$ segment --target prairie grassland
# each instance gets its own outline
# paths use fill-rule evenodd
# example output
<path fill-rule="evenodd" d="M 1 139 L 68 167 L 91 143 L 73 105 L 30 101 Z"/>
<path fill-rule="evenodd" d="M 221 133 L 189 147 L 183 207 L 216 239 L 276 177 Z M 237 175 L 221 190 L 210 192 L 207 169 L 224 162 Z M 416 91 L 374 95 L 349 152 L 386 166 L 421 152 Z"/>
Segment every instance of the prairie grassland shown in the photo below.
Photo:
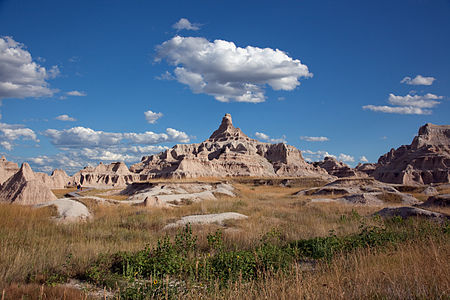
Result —
<path fill-rule="evenodd" d="M 332 203 L 308 203 L 306 197 L 293 195 L 300 190 L 318 185 L 313 181 L 298 182 L 292 187 L 285 187 L 254 184 L 250 179 L 233 182 L 239 197 L 221 197 L 216 201 L 205 201 L 171 209 L 121 205 L 100 205 L 94 200 L 82 199 L 94 216 L 92 221 L 74 224 L 56 224 L 50 219 L 55 212 L 52 208 L 37 209 L 0 203 L 0 293 L 4 288 L 7 293 L 7 299 L 15 299 L 11 295 L 41 290 L 41 283 L 45 288 L 45 294 L 59 298 L 62 292 L 67 299 L 79 299 L 87 296 L 69 288 L 49 287 L 48 283 L 63 282 L 69 278 L 81 278 L 101 254 L 111 254 L 119 251 L 130 252 L 142 250 L 146 245 L 155 246 L 158 240 L 167 235 L 174 236 L 178 230 L 161 230 L 165 225 L 187 215 L 234 211 L 249 216 L 248 220 L 228 221 L 224 229 L 224 246 L 228 249 L 250 249 L 261 240 L 262 236 L 273 229 L 279 231 L 284 242 L 329 235 L 330 231 L 340 236 L 359 232 L 361 224 L 379 225 L 380 220 L 368 217 L 380 208 L 375 207 L 355 206 Z M 432 287 L 437 284 L 436 293 L 448 290 L 448 282 L 442 274 L 449 270 L 449 241 L 431 241 L 431 249 L 425 242 L 413 243 L 385 252 L 368 252 L 362 251 L 333 260 L 332 264 L 319 264 L 315 272 L 305 272 L 293 267 L 291 272 L 271 274 L 264 279 L 219 291 L 204 297 L 223 298 L 256 298 L 293 299 L 297 297 L 316 298 L 324 297 L 351 298 L 367 295 L 399 295 L 410 291 L 420 296 L 419 286 L 425 287 L 434 273 L 439 275 Z M 213 224 L 193 227 L 200 249 L 208 247 L 207 235 L 222 227 Z M 377 280 L 382 280 L 384 287 L 398 289 L 390 294 L 376 284 Z M 399 260 L 392 269 L 389 261 L 391 256 Z M 412 277 L 416 285 L 402 281 Z M 363 289 L 359 292 L 353 290 L 364 282 Z M 425 275 L 416 277 L 417 270 L 423 270 Z M 194 293 L 184 296 L 194 298 L 202 295 Z M 423 262 L 430 262 L 430 267 L 422 268 Z M 99 191 L 90 191 L 89 195 L 98 195 Z M 352 268 L 360 268 L 357 272 Z"/>

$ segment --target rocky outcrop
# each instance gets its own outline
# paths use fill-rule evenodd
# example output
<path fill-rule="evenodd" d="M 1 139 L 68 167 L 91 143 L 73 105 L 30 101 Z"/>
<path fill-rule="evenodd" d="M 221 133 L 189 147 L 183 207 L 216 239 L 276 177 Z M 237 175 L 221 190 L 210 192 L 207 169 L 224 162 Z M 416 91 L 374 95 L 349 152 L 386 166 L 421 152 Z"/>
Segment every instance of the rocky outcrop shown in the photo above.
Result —
<path fill-rule="evenodd" d="M 126 185 L 140 180 L 140 175 L 130 172 L 127 166 L 122 162 L 117 162 L 106 165 L 102 163 L 95 167 L 86 167 L 78 172 L 73 176 L 73 182 L 76 184 L 80 184 L 84 186 L 99 187 L 103 186 L 122 187 L 126 186 Z"/>
<path fill-rule="evenodd" d="M 450 205 L 450 194 L 443 194 L 441 195 L 437 195 L 429 197 L 421 206 L 427 207 L 434 206 L 449 207 Z"/>
<path fill-rule="evenodd" d="M 25 205 L 32 205 L 46 202 L 56 200 L 56 197 L 48 187 L 35 174 L 27 163 L 23 163 L 19 171 L 9 178 L 2 186 L 0 190 L 0 201 Z"/>
<path fill-rule="evenodd" d="M 363 172 L 359 172 L 356 170 L 350 167 L 344 163 L 339 161 L 333 157 L 325 157 L 323 161 L 315 162 L 313 163 L 314 165 L 324 169 L 331 175 L 339 178 L 348 177 L 367 177 L 367 174 Z"/>
<path fill-rule="evenodd" d="M 410 145 L 403 145 L 397 149 L 391 149 L 391 151 L 380 157 L 376 168 L 372 175 L 378 180 L 384 182 L 404 184 L 417 184 L 446 183 L 450 182 L 450 125 L 435 125 L 428 123 L 419 129 L 418 135 L 414 139 Z"/>
<path fill-rule="evenodd" d="M 397 216 L 402 218 L 415 217 L 420 217 L 438 220 L 443 220 L 450 219 L 448 215 L 441 213 L 434 212 L 419 208 L 413 207 L 398 207 L 394 208 L 385 208 L 374 214 L 384 217 L 392 217 Z"/>
<path fill-rule="evenodd" d="M 375 170 L 377 166 L 377 164 L 373 163 L 367 163 L 361 164 L 363 163 L 357 163 L 359 164 L 355 167 L 356 171 L 367 174 L 367 175 L 371 176 Z"/>
<path fill-rule="evenodd" d="M 2 156 L 0 159 L 0 184 L 2 184 L 6 181 L 19 170 L 19 168 L 17 164 L 6 160 L 5 156 Z"/>
<path fill-rule="evenodd" d="M 204 142 L 196 144 L 179 144 L 157 155 L 143 157 L 141 162 L 130 167 L 131 171 L 149 178 L 183 178 L 206 177 L 247 176 L 263 177 L 292 176 L 312 176 L 319 177 L 328 175 L 325 170 L 305 162 L 299 150 L 292 146 L 281 143 L 277 144 L 263 143 L 250 138 L 239 129 L 233 126 L 231 116 L 226 114 L 217 130 Z"/>
<path fill-rule="evenodd" d="M 62 189 L 71 184 L 72 180 L 72 178 L 67 175 L 66 172 L 60 169 L 55 169 L 50 176 L 48 174 L 42 173 L 35 173 L 35 175 L 36 179 L 40 181 L 46 186 L 51 189 Z"/>

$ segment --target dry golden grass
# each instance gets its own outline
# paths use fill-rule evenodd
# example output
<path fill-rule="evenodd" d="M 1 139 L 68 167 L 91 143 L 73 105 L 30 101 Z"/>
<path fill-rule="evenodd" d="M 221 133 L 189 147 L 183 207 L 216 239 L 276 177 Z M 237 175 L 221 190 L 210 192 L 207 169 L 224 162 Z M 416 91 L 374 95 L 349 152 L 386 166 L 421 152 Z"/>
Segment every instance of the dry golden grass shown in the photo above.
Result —
<path fill-rule="evenodd" d="M 45 281 L 51 273 L 59 273 L 75 276 L 84 272 L 100 253 L 113 253 L 119 251 L 134 251 L 143 249 L 147 244 L 154 246 L 157 240 L 167 234 L 174 235 L 177 230 L 162 231 L 165 225 L 185 215 L 215 213 L 233 211 L 249 216 L 248 220 L 228 221 L 224 232 L 225 246 L 231 248 L 249 248 L 260 240 L 262 235 L 274 228 L 281 232 L 284 240 L 294 240 L 328 235 L 331 230 L 340 235 L 358 232 L 362 221 L 369 225 L 380 221 L 367 217 L 380 209 L 376 207 L 356 206 L 334 203 L 311 203 L 307 200 L 311 197 L 293 195 L 302 189 L 318 186 L 316 181 L 297 181 L 292 188 L 277 185 L 256 185 L 254 179 L 233 179 L 239 197 L 234 198 L 220 195 L 218 201 L 204 201 L 174 208 L 151 208 L 119 204 L 103 205 L 94 200 L 82 199 L 95 217 L 90 222 L 74 224 L 57 224 L 49 220 L 53 212 L 50 208 L 38 209 L 0 203 L 0 289 L 8 288 L 8 294 L 13 296 L 14 284 L 32 284 L 25 289 L 35 289 L 39 286 L 33 284 Z M 434 291 L 440 293 L 448 288 L 448 278 L 450 245 L 448 241 L 432 241 L 434 249 L 423 244 L 412 244 L 392 251 L 372 253 L 361 251 L 353 256 L 340 258 L 331 265 L 319 265 L 314 272 L 294 270 L 292 274 L 273 274 L 265 280 L 240 286 L 217 294 L 217 298 L 237 299 L 242 298 L 291 299 L 302 298 L 364 298 L 377 294 L 402 298 L 410 293 L 424 298 L 426 292 Z M 193 231 L 198 237 L 200 247 L 207 247 L 206 236 L 221 226 L 213 225 L 193 226 Z M 101 196 L 106 190 L 82 191 L 85 196 Z M 440 287 L 430 279 L 433 272 Z M 415 276 L 422 267 L 424 272 L 422 276 Z M 67 194 L 67 190 L 60 190 L 55 192 Z M 209 178 L 210 182 L 217 182 L 217 178 Z M 425 291 L 424 284 L 429 284 L 430 288 Z M 428 267 L 424 265 L 427 261 L 432 264 Z M 74 296 L 66 299 L 81 299 Z M 402 282 L 408 279 L 414 283 Z"/>
<path fill-rule="evenodd" d="M 350 254 L 336 258 L 330 263 L 320 263 L 313 269 L 300 265 L 294 266 L 290 272 L 271 274 L 260 280 L 248 283 L 238 282 L 232 285 L 227 289 L 216 289 L 213 295 L 204 295 L 202 290 L 190 293 L 188 299 L 210 298 L 215 299 L 448 299 L 450 294 L 450 240 L 430 240 L 408 243 L 396 248 L 378 250 L 370 249 L 363 249 Z"/>

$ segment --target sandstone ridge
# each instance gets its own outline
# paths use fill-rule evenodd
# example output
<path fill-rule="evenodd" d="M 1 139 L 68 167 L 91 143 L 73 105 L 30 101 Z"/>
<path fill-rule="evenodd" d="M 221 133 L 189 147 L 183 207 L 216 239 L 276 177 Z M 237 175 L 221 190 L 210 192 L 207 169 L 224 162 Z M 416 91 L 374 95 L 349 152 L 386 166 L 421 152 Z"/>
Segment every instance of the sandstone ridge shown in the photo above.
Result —
<path fill-rule="evenodd" d="M 217 130 L 204 142 L 196 144 L 179 144 L 161 153 L 150 156 L 144 156 L 140 162 L 130 167 L 130 171 L 141 174 L 141 178 L 149 179 L 154 178 L 180 178 L 242 176 L 273 177 L 284 176 L 288 177 L 307 176 L 317 177 L 324 176 L 330 176 L 322 168 L 314 166 L 305 162 L 300 151 L 295 147 L 282 143 L 276 144 L 264 143 L 250 138 L 233 125 L 231 115 L 226 114 Z"/>
<path fill-rule="evenodd" d="M 403 145 L 397 149 L 393 149 L 379 158 L 376 168 L 372 175 L 378 180 L 383 182 L 403 184 L 417 184 L 446 183 L 450 182 L 450 125 L 436 125 L 429 123 L 419 128 L 418 134 L 413 140 L 410 145 Z"/>

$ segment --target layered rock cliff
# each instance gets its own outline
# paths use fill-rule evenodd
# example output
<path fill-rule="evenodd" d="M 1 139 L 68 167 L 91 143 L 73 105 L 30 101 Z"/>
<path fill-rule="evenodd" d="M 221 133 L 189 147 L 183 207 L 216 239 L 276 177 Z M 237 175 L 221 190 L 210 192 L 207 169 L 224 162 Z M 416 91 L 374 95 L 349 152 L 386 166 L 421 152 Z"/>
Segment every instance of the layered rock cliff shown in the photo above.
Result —
<path fill-rule="evenodd" d="M 148 178 L 182 178 L 205 177 L 248 176 L 264 177 L 289 176 L 295 177 L 300 176 L 327 176 L 326 171 L 305 162 L 299 150 L 283 143 L 275 144 L 263 143 L 250 138 L 239 129 L 233 126 L 231 115 L 226 114 L 217 130 L 204 142 L 196 144 L 179 144 L 159 154 L 143 157 L 140 163 L 131 166 L 130 170 Z"/>
<path fill-rule="evenodd" d="M 355 169 L 351 168 L 347 165 L 344 163 L 339 161 L 333 157 L 325 157 L 323 161 L 315 162 L 313 164 L 324 169 L 328 172 L 328 174 L 335 176 L 339 178 L 348 177 L 367 177 L 367 173 L 360 172 Z"/>
<path fill-rule="evenodd" d="M 417 184 L 446 183 L 450 182 L 450 125 L 436 125 L 428 123 L 419 128 L 418 134 L 413 140 L 411 145 L 403 145 L 396 149 L 392 149 L 387 153 L 380 157 L 376 168 L 372 175 L 378 180 L 384 182 L 406 184 Z"/>
<path fill-rule="evenodd" d="M 93 167 L 86 167 L 73 175 L 72 179 L 75 184 L 80 184 L 84 186 L 105 186 L 122 187 L 126 185 L 140 180 L 140 175 L 130 172 L 127 166 L 122 162 L 117 162 L 106 165 L 100 162 L 99 166 Z"/>
<path fill-rule="evenodd" d="M 2 184 L 18 171 L 19 169 L 18 165 L 16 163 L 10 162 L 6 160 L 5 156 L 2 156 L 0 159 L 0 184 Z"/>

